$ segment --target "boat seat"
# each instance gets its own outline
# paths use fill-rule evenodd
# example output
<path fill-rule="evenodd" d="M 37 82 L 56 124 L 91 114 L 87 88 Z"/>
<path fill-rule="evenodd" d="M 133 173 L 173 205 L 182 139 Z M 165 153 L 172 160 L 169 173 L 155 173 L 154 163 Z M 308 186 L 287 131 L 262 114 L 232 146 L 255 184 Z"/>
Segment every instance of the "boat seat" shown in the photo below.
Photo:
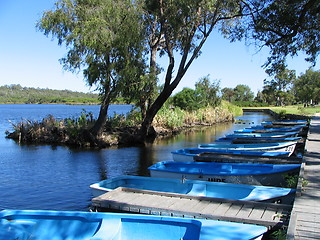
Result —
<path fill-rule="evenodd" d="M 190 195 L 201 196 L 205 196 L 206 194 L 206 184 L 202 184 L 197 183 L 193 184 L 192 189 L 186 194 Z"/>
<path fill-rule="evenodd" d="M 5 220 L 1 222 L 0 229 L 0 239 L 13 240 L 17 239 L 26 240 L 30 239 L 31 236 L 32 238 L 32 232 L 34 227 L 36 223 L 35 223 L 31 221 L 16 221 L 18 220 L 8 221 Z"/>

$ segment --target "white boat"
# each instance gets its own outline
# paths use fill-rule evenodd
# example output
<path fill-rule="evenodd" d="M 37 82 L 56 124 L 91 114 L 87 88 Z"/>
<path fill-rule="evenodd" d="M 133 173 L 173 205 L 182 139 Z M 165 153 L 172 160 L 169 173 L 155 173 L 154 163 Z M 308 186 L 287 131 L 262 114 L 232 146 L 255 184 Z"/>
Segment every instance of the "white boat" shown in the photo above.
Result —
<path fill-rule="evenodd" d="M 237 144 L 223 144 L 219 143 L 201 144 L 198 145 L 198 148 L 212 149 L 221 150 L 230 150 L 251 151 L 255 151 L 276 152 L 290 152 L 289 156 L 294 152 L 297 142 L 293 141 L 291 142 L 283 142 L 263 143 L 257 143 Z"/>

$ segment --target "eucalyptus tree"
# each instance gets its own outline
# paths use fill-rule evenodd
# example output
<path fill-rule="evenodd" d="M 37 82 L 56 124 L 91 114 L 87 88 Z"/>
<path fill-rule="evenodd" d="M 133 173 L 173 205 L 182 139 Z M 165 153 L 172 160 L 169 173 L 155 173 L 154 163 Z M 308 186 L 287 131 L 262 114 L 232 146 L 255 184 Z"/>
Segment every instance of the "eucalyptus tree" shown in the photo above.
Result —
<path fill-rule="evenodd" d="M 284 91 L 283 92 L 290 90 L 294 81 L 296 78 L 296 72 L 295 70 L 291 70 L 284 68 L 286 69 L 278 69 L 272 80 L 263 82 L 266 84 L 268 84 L 274 86 L 274 88 L 280 91 Z"/>
<path fill-rule="evenodd" d="M 276 104 L 277 105 L 282 106 L 286 104 L 292 103 L 293 97 L 291 93 L 292 85 L 294 81 L 296 78 L 296 74 L 295 70 L 291 70 L 280 68 L 278 68 L 275 72 L 274 77 L 270 80 L 265 80 L 264 83 L 265 85 L 269 85 L 269 90 L 273 89 L 272 93 L 274 97 Z"/>
<path fill-rule="evenodd" d="M 213 0 L 145 0 L 145 11 L 148 16 L 148 27 L 153 45 L 149 45 L 151 54 L 150 57 L 151 61 L 156 60 L 155 50 L 159 51 L 160 56 L 166 56 L 168 60 L 168 64 L 164 71 L 165 77 L 163 87 L 160 91 L 155 100 L 151 102 L 147 109 L 146 114 L 141 127 L 141 136 L 145 138 L 152 132 L 151 129 L 153 119 L 157 113 L 178 85 L 195 59 L 200 56 L 202 47 L 214 29 L 221 32 L 224 36 L 232 38 L 231 40 L 242 37 L 241 31 L 237 27 L 240 23 L 240 17 L 249 16 L 252 11 L 250 7 L 250 2 L 243 4 L 244 1 L 232 0 L 217 1 Z M 233 30 L 239 32 L 238 36 L 229 34 Z"/>
<path fill-rule="evenodd" d="M 254 93 L 253 93 L 248 85 L 240 84 L 239 84 L 233 89 L 234 93 L 234 101 L 253 101 L 254 95 Z"/>
<path fill-rule="evenodd" d="M 306 106 L 310 104 L 318 104 L 320 101 L 320 70 L 316 71 L 315 71 L 311 68 L 304 72 L 306 73 L 300 75 L 294 82 L 293 87 L 293 91 L 295 95 L 297 101 L 302 102 Z"/>
<path fill-rule="evenodd" d="M 200 78 L 195 84 L 195 90 L 198 97 L 198 103 L 199 107 L 204 107 L 211 106 L 215 107 L 219 105 L 221 103 L 220 90 L 220 81 L 216 80 L 215 80 L 211 82 L 208 74 L 207 76 Z"/>
<path fill-rule="evenodd" d="M 47 36 L 51 35 L 58 40 L 58 45 L 65 45 L 69 52 L 60 60 L 65 69 L 73 72 L 82 71 L 88 85 L 96 87 L 100 94 L 101 98 L 101 104 L 99 116 L 95 124 L 90 130 L 90 138 L 97 139 L 102 133 L 106 122 L 109 104 L 115 99 L 120 92 L 134 81 L 138 82 L 144 70 L 143 53 L 145 36 L 144 35 L 142 17 L 139 5 L 134 5 L 132 1 L 128 0 L 58 0 L 53 10 L 44 12 L 43 16 L 37 24 L 37 28 Z"/>
<path fill-rule="evenodd" d="M 303 0 L 299 1 L 285 0 L 268 0 L 266 1 L 261 1 L 259 11 L 256 11 L 252 16 L 252 21 L 248 24 L 247 28 L 252 34 L 251 36 L 256 40 L 260 41 L 261 46 L 268 46 L 270 49 L 270 55 L 265 65 L 267 68 L 267 72 L 272 74 L 278 69 L 286 66 L 286 58 L 289 56 L 296 56 L 298 53 L 303 52 L 307 54 L 306 60 L 314 64 L 319 53 L 320 47 L 319 41 L 320 35 L 320 2 L 317 0 Z"/>
<path fill-rule="evenodd" d="M 234 98 L 235 93 L 233 88 L 226 87 L 221 90 L 222 94 L 222 99 L 226 100 L 230 102 L 232 102 Z"/>

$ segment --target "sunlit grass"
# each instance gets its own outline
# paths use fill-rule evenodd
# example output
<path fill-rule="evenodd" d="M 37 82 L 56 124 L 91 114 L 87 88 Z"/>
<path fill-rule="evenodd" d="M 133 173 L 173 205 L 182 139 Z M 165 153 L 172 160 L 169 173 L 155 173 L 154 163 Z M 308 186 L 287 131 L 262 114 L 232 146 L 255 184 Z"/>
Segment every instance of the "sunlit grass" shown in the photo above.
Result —
<path fill-rule="evenodd" d="M 267 107 L 261 107 L 261 109 L 265 108 L 270 109 L 275 112 L 278 113 L 294 114 L 301 115 L 311 116 L 317 114 L 315 113 L 320 113 L 320 106 L 317 106 L 303 107 L 303 105 L 290 105 L 292 106 L 288 106 L 274 107 L 275 106 Z M 257 107 L 252 107 L 252 109 L 257 109 Z"/>

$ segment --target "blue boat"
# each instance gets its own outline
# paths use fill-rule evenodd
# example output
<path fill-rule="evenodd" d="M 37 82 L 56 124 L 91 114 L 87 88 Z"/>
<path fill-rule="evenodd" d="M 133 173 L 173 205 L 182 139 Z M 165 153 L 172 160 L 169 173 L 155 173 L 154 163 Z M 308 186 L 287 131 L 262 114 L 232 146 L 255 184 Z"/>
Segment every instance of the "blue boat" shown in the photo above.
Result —
<path fill-rule="evenodd" d="M 185 194 L 195 196 L 218 198 L 237 200 L 257 201 L 278 202 L 289 204 L 291 204 L 293 200 L 295 192 L 295 189 L 277 187 L 263 186 L 247 185 L 227 183 L 212 182 L 193 180 L 188 180 L 182 181 L 178 179 L 159 178 L 135 176 L 121 176 L 115 178 L 104 180 L 94 184 L 90 185 L 92 191 L 92 195 L 96 197 L 120 187 L 130 188 L 144 190 L 162 192 L 168 192 L 178 194 Z"/>
<path fill-rule="evenodd" d="M 263 143 L 282 142 L 299 141 L 303 138 L 299 137 L 290 137 L 282 138 L 264 137 L 251 137 L 239 138 L 227 137 L 223 137 L 216 140 L 214 141 L 217 142 L 227 142 L 236 144 L 249 143 Z"/>
<path fill-rule="evenodd" d="M 231 150 L 252 151 L 258 151 L 279 152 L 290 152 L 289 156 L 294 152 L 297 142 L 275 142 L 273 143 L 257 143 L 239 144 L 225 143 L 227 144 L 220 143 L 200 144 L 199 143 L 198 148 L 203 148 L 221 150 Z"/>
<path fill-rule="evenodd" d="M 258 239 L 267 231 L 267 227 L 250 224 L 234 223 L 222 221 L 199 219 L 178 218 L 136 214 L 101 213 L 61 211 L 29 210 L 4 210 L 0 212 L 0 239 L 7 240 L 68 240 L 142 240 L 175 240 L 180 239 L 193 240 L 197 239 L 201 240 L 224 239 L 222 240 L 233 239 Z"/>
<path fill-rule="evenodd" d="M 225 136 L 227 137 L 232 137 L 236 138 L 243 137 L 277 137 L 283 138 L 284 137 L 296 137 L 299 133 L 299 131 L 294 131 L 296 132 L 285 132 L 277 133 L 273 132 L 267 133 L 239 133 L 229 134 Z"/>
<path fill-rule="evenodd" d="M 247 128 L 236 130 L 235 129 L 234 133 L 276 133 L 287 132 L 291 132 L 300 131 L 301 129 L 301 127 L 285 127 L 283 128 Z"/>
<path fill-rule="evenodd" d="M 281 125 L 286 126 L 303 125 L 307 125 L 308 122 L 305 120 L 282 120 L 278 121 L 265 121 L 261 122 L 261 125 Z"/>
<path fill-rule="evenodd" d="M 148 168 L 152 177 L 165 178 L 200 180 L 214 182 L 221 182 L 241 184 L 276 186 L 285 186 L 286 182 L 285 178 L 285 174 L 294 174 L 298 173 L 301 164 L 276 164 L 238 163 L 224 163 L 202 162 L 187 162 L 165 161 L 163 162 L 159 162 Z"/>
<path fill-rule="evenodd" d="M 301 129 L 302 128 L 306 126 L 305 124 L 290 126 L 282 125 L 284 126 L 279 125 L 275 125 L 269 124 L 271 125 L 253 125 L 249 128 L 262 129 L 277 128 L 287 128 L 296 127 Z"/>
<path fill-rule="evenodd" d="M 232 150 L 221 150 L 206 148 L 187 148 L 185 149 L 181 149 L 174 151 L 171 152 L 174 161 L 179 161 L 183 162 L 194 161 L 194 157 L 198 156 L 199 154 L 206 153 L 226 154 L 237 155 L 251 156 L 262 157 L 288 157 L 292 153 L 288 152 L 274 152 L 256 151 L 252 151 Z"/>

